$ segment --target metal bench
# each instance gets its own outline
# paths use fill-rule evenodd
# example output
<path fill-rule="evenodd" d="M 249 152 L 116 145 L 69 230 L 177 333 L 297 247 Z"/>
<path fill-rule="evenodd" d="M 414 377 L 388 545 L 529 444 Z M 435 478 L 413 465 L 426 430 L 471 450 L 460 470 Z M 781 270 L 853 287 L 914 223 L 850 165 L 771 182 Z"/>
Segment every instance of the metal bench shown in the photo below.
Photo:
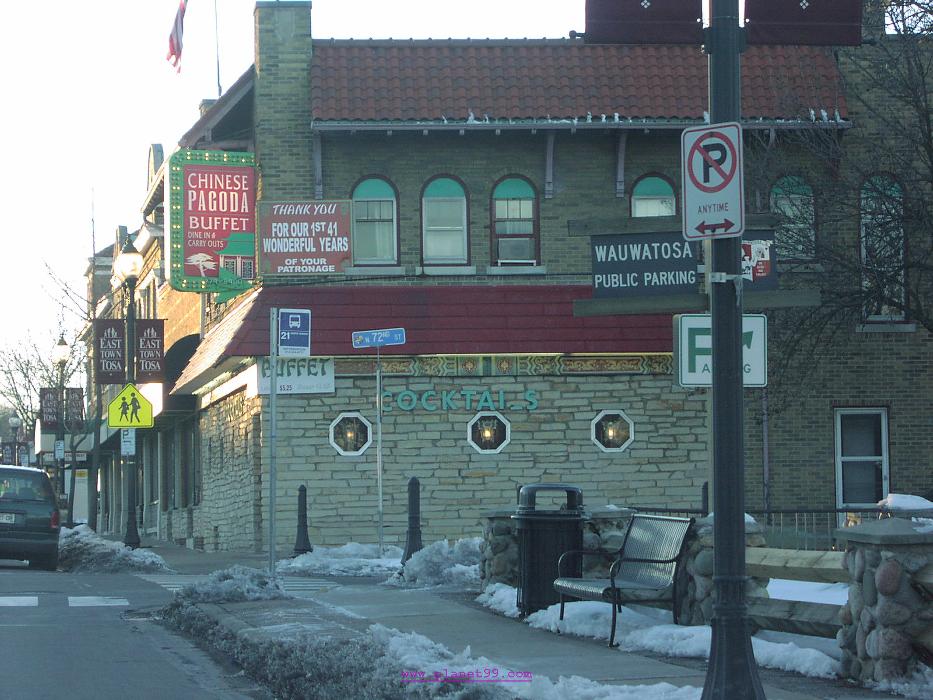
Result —
<path fill-rule="evenodd" d="M 671 602 L 675 624 L 678 620 L 675 570 L 685 546 L 687 533 L 694 522 L 693 518 L 682 518 L 651 515 L 634 514 L 629 523 L 621 548 L 615 552 L 599 549 L 572 550 L 562 554 L 558 562 L 558 577 L 553 584 L 560 597 L 560 620 L 564 618 L 565 598 L 602 601 L 612 604 L 612 624 L 609 646 L 614 648 L 617 614 L 624 602 Z M 595 579 L 561 577 L 562 566 L 567 558 L 579 556 L 594 555 L 613 560 L 609 572 L 609 578 Z"/>

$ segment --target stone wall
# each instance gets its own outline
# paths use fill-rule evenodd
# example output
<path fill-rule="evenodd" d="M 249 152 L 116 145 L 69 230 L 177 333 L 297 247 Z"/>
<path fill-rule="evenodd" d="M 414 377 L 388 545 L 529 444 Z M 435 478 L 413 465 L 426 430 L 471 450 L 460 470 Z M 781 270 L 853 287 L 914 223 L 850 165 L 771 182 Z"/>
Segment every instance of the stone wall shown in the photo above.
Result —
<path fill-rule="evenodd" d="M 467 443 L 467 426 L 477 407 L 461 404 L 454 410 L 401 409 L 397 402 L 387 401 L 382 424 L 385 542 L 403 547 L 407 525 L 407 480 L 414 475 L 421 481 L 423 542 L 482 535 L 482 515 L 492 505 L 514 503 L 516 485 L 540 482 L 564 482 L 581 487 L 587 504 L 699 506 L 701 486 L 708 479 L 705 401 L 674 385 L 670 375 L 630 375 L 610 376 L 384 377 L 384 390 L 396 397 L 402 392 L 474 390 L 477 396 L 490 386 L 504 393 L 507 405 L 498 412 L 511 423 L 511 442 L 498 454 L 480 454 Z M 279 396 L 278 502 L 283 523 L 294 523 L 299 485 L 308 486 L 309 532 L 313 544 L 336 545 L 349 541 L 374 542 L 377 536 L 376 442 L 359 456 L 341 456 L 329 442 L 329 427 L 341 412 L 357 411 L 376 426 L 374 378 L 337 376 L 335 394 Z M 634 423 L 634 441 L 624 452 L 604 453 L 591 439 L 591 422 L 601 409 L 622 409 Z M 281 526 L 278 545 L 283 548 L 294 535 L 292 526 Z M 204 422 L 202 442 L 211 440 L 213 433 Z M 536 405 L 517 399 L 533 391 Z M 205 491 L 214 487 L 205 470 Z"/>
<path fill-rule="evenodd" d="M 191 537 L 200 538 L 204 548 L 210 551 L 221 550 L 259 551 L 263 548 L 261 502 L 263 498 L 259 456 L 257 447 L 259 439 L 253 417 L 260 407 L 257 398 L 247 398 L 244 391 L 240 391 L 208 407 L 200 414 L 202 490 L 201 502 L 192 508 Z M 186 512 L 182 509 L 173 512 L 176 527 L 179 515 Z"/>
<path fill-rule="evenodd" d="M 714 523 L 712 516 L 695 520 L 693 535 L 688 537 L 683 560 L 676 573 L 678 616 L 679 623 L 686 625 L 698 625 L 709 624 L 713 616 Z M 760 524 L 746 521 L 745 526 L 746 547 L 764 547 L 766 544 Z M 746 584 L 746 597 L 760 596 L 768 597 L 767 588 L 770 579 L 749 577 Z"/>

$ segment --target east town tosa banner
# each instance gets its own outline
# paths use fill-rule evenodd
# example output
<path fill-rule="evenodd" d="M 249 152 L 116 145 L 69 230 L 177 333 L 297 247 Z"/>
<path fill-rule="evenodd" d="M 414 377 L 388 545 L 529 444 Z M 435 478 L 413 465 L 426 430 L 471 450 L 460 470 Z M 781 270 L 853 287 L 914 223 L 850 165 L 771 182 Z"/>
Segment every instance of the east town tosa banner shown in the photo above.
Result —
<path fill-rule="evenodd" d="M 126 379 L 125 319 L 95 319 L 94 324 L 94 363 L 96 384 L 124 384 Z M 141 383 L 159 382 L 164 381 L 165 371 L 164 319 L 137 319 L 135 333 L 136 355 L 135 380 Z"/>

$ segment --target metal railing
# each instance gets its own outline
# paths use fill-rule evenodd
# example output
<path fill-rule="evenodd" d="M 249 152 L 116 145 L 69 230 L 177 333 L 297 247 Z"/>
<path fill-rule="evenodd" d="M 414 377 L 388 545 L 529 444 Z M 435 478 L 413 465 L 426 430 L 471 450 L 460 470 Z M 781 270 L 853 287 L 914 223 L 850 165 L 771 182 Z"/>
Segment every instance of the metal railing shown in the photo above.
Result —
<path fill-rule="evenodd" d="M 933 509 L 921 510 L 893 510 L 882 507 L 855 510 L 848 508 L 800 509 L 746 509 L 747 513 L 762 527 L 767 546 L 777 548 L 812 550 L 831 550 L 839 548 L 833 533 L 837 528 L 849 527 L 873 520 L 890 517 L 929 519 L 933 524 Z M 705 508 L 692 509 L 686 508 L 668 508 L 648 506 L 632 506 L 637 512 L 698 517 L 703 517 L 709 513 Z"/>

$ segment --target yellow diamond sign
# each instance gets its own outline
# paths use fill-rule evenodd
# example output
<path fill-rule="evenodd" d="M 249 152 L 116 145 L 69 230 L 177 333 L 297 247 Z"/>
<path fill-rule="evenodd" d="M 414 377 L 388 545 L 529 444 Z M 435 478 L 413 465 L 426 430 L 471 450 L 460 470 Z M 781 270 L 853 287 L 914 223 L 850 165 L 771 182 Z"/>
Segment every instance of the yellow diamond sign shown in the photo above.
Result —
<path fill-rule="evenodd" d="M 150 401 L 144 397 L 134 384 L 127 384 L 109 405 L 108 410 L 108 427 L 113 428 L 153 428 L 153 407 Z"/>

